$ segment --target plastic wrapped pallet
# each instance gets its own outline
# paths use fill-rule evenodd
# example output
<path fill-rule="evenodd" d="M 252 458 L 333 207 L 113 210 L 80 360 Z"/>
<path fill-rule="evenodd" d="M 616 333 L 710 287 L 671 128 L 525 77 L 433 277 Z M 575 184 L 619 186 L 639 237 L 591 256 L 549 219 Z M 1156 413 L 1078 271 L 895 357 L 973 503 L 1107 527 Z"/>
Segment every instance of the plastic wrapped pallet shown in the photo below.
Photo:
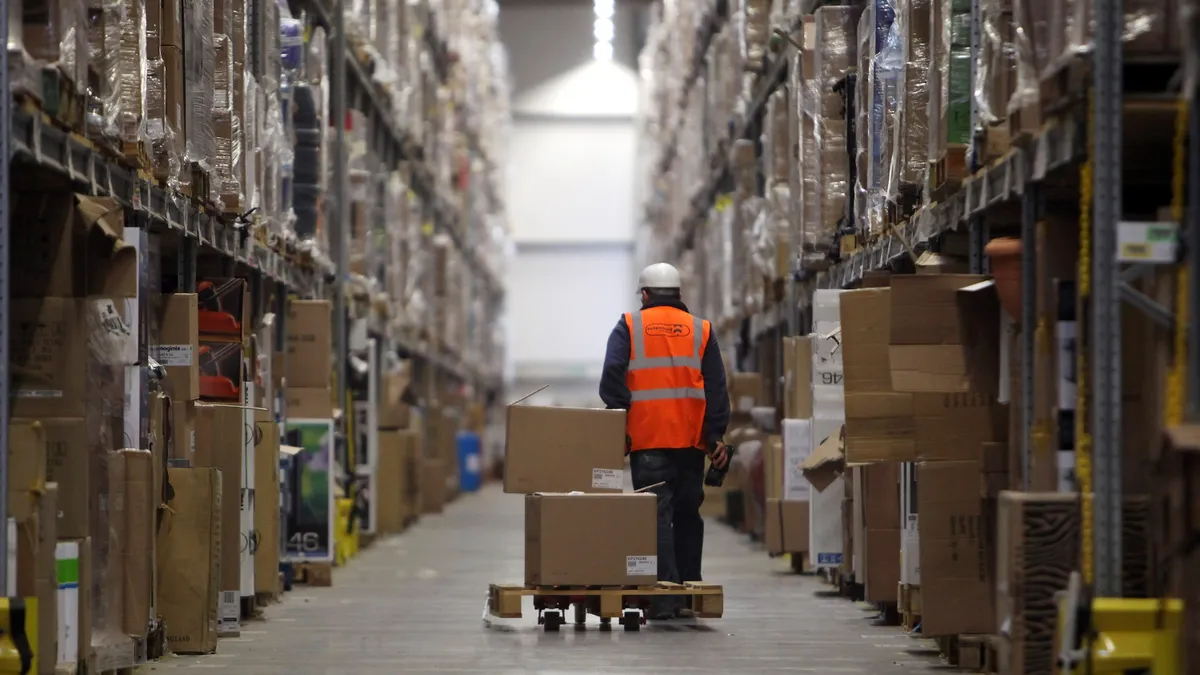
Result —
<path fill-rule="evenodd" d="M 966 151 L 971 138 L 970 99 L 972 94 L 970 32 L 971 0 L 933 0 L 930 31 L 932 38 L 932 51 L 928 69 L 929 77 L 928 108 L 929 130 L 928 134 L 930 171 L 926 185 L 927 193 L 931 193 L 949 182 L 961 181 L 967 174 Z M 987 67 L 985 60 L 980 58 L 980 71 Z"/>
<path fill-rule="evenodd" d="M 185 145 L 184 164 L 198 164 L 202 171 L 210 173 L 215 153 L 215 140 L 212 121 L 215 60 L 213 24 L 213 0 L 197 0 L 183 3 L 183 61 L 185 84 L 185 106 L 184 115 Z M 193 185 L 192 175 L 186 169 L 182 174 L 181 183 L 194 190 L 200 187 Z M 193 195 L 206 198 L 210 195 Z"/>
<path fill-rule="evenodd" d="M 912 199 L 920 195 L 924 186 L 928 157 L 929 119 L 928 115 L 930 46 L 932 18 L 931 0 L 899 0 L 897 4 L 896 32 L 900 40 L 900 49 L 904 55 L 904 62 L 898 73 L 896 106 L 891 113 L 893 119 L 891 163 L 888 177 L 887 194 L 889 201 L 898 202 Z"/>
<path fill-rule="evenodd" d="M 882 232 L 884 210 L 886 206 L 889 174 L 894 152 L 891 140 L 896 122 L 895 112 L 898 108 L 900 77 L 904 67 L 903 45 L 896 19 L 896 0 L 870 0 L 863 15 L 871 17 L 864 26 L 873 27 L 870 51 L 872 55 L 868 83 L 870 117 L 868 127 L 868 146 L 871 152 L 866 188 L 867 234 L 876 235 Z"/>
<path fill-rule="evenodd" d="M 757 67 L 763 63 L 771 37 L 771 25 L 770 20 L 771 0 L 744 0 L 743 26 L 744 30 L 744 52 L 746 63 L 752 67 Z"/>
<path fill-rule="evenodd" d="M 818 110 L 821 117 L 844 119 L 844 107 L 842 96 L 834 89 L 855 63 L 856 12 L 852 6 L 826 6 L 818 9 L 814 14 L 815 19 L 816 41 L 814 47 L 815 65 L 819 97 Z"/>
<path fill-rule="evenodd" d="M 983 124 L 994 124 L 1006 119 L 1010 101 L 1013 97 L 1015 87 L 1021 72 L 1030 84 L 1025 87 L 1027 92 L 1037 92 L 1032 68 L 1024 69 L 1019 65 L 1017 46 L 1014 42 L 1015 18 L 1008 0 L 979 0 L 980 32 L 980 58 L 972 88 L 976 106 Z M 1048 6 L 1043 5 L 1042 11 L 1048 11 Z M 955 30 L 952 24 L 948 30 Z"/>
<path fill-rule="evenodd" d="M 25 0 L 10 7 L 10 44 L 13 32 L 20 30 L 19 44 L 8 47 L 22 46 L 24 52 L 18 52 L 22 63 L 16 64 L 17 76 L 11 84 L 24 84 L 23 88 L 40 99 L 43 95 L 40 71 L 42 67 L 55 67 L 70 83 L 76 92 L 85 92 L 88 82 L 88 57 L 87 8 L 83 0 Z"/>
<path fill-rule="evenodd" d="M 871 68 L 873 57 L 872 47 L 874 36 L 874 11 L 866 11 L 860 17 L 856 35 L 858 77 L 856 86 L 855 121 L 856 142 L 854 200 L 855 223 L 854 228 L 857 233 L 866 233 L 869 229 L 868 207 L 869 180 L 872 175 L 871 163 L 876 159 L 870 143 L 871 136 L 870 132 L 872 91 L 871 82 Z"/>
<path fill-rule="evenodd" d="M 1180 35 L 1176 13 L 1177 0 L 1126 0 L 1123 4 L 1123 38 L 1125 57 L 1175 55 L 1180 51 Z M 1054 68 L 1078 54 L 1088 52 L 1092 47 L 1094 24 L 1091 12 L 1091 2 L 1087 0 L 1053 0 L 1049 28 L 1048 27 L 1050 67 Z"/>

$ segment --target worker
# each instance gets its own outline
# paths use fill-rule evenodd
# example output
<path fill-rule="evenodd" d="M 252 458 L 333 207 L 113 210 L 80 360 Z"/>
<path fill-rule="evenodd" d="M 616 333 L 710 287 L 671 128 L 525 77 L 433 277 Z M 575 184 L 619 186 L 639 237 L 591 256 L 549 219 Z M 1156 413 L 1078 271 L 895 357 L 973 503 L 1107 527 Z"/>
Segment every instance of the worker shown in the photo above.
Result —
<path fill-rule="evenodd" d="M 658 580 L 671 582 L 700 581 L 704 523 L 699 511 L 704 498 L 705 455 L 719 468 L 730 460 L 723 440 L 729 420 L 730 406 L 722 357 L 710 323 L 691 314 L 682 299 L 680 273 L 668 263 L 656 263 L 644 268 L 638 280 L 641 310 L 624 314 L 609 336 L 599 393 L 607 408 L 627 410 L 626 445 L 635 490 L 651 486 L 658 499 Z M 648 613 L 652 621 L 692 615 L 680 597 L 659 597 Z"/>

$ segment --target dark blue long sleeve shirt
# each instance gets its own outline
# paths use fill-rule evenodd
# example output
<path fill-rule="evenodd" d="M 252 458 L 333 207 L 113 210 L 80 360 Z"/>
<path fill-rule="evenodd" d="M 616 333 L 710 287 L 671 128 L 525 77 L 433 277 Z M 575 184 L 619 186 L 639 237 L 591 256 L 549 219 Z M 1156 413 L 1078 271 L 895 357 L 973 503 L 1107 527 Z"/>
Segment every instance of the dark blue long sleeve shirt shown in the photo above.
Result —
<path fill-rule="evenodd" d="M 701 359 L 701 372 L 704 382 L 706 405 L 702 434 L 702 440 L 706 446 L 723 439 L 728 427 L 730 415 L 730 405 L 724 365 L 715 331 L 711 331 Z M 626 376 L 630 360 L 631 340 L 628 327 L 622 317 L 614 328 L 608 339 L 604 364 L 598 393 L 608 409 L 628 410 L 631 404 L 631 395 L 626 380 Z M 664 304 L 688 311 L 679 301 Z"/>

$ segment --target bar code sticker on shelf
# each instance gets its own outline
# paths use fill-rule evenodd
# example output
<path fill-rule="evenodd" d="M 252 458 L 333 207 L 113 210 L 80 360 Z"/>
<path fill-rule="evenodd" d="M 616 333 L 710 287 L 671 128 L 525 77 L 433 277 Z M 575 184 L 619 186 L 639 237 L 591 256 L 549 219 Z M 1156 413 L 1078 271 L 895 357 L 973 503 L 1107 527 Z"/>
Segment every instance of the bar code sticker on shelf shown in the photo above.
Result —
<path fill-rule="evenodd" d="M 619 490 L 623 488 L 623 471 L 619 470 L 598 468 L 593 468 L 591 487 L 595 489 L 612 489 Z"/>
<path fill-rule="evenodd" d="M 218 618 L 218 634 L 240 633 L 240 591 L 221 591 Z"/>
<path fill-rule="evenodd" d="M 627 556 L 626 561 L 626 576 L 657 576 L 658 571 L 657 556 Z"/>

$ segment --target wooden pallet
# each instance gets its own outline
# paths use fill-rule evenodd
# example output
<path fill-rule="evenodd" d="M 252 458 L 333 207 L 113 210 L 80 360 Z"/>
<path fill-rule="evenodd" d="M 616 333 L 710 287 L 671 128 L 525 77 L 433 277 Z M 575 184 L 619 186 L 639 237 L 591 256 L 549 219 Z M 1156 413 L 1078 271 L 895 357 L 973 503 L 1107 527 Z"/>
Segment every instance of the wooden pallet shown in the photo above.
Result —
<path fill-rule="evenodd" d="M 611 619 L 618 618 L 626 631 L 636 631 L 644 621 L 644 612 L 656 596 L 683 596 L 689 600 L 692 611 L 700 618 L 720 618 L 723 614 L 723 589 L 721 585 L 701 582 L 686 582 L 682 584 L 659 582 L 653 586 L 579 587 L 542 587 L 493 584 L 489 586 L 488 614 L 500 618 L 522 618 L 522 599 L 527 596 L 534 597 L 534 606 L 539 612 L 539 621 L 547 631 L 556 631 L 563 623 L 566 609 L 574 608 L 574 623 L 581 626 L 589 614 L 600 617 L 602 626 L 610 626 Z"/>
<path fill-rule="evenodd" d="M 333 564 L 328 562 L 312 562 L 308 563 L 293 563 L 294 574 L 293 582 L 315 587 L 331 587 L 333 581 L 332 576 Z"/>

